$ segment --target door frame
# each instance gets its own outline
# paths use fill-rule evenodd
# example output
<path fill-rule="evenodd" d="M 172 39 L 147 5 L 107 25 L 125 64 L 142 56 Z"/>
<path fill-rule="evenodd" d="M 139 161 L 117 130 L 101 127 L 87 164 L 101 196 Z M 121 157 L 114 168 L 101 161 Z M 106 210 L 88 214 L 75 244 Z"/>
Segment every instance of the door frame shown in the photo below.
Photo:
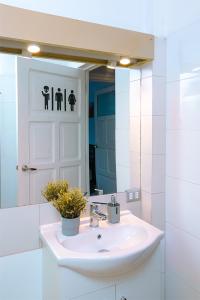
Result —
<path fill-rule="evenodd" d="M 114 91 L 115 91 L 115 82 L 114 84 L 108 87 L 101 89 L 96 92 L 95 93 L 94 106 L 94 118 L 98 117 L 97 116 L 97 105 L 96 106 L 95 104 L 97 104 L 97 100 L 98 96 L 100 95 Z M 97 130 L 96 125 L 96 121 L 95 124 L 95 138 L 97 134 L 96 133 Z M 115 120 L 115 134 L 116 132 L 116 118 Z M 115 161 L 116 159 L 116 153 L 115 155 Z M 115 145 L 115 150 L 116 148 L 116 143 Z M 96 167 L 95 169 L 95 174 L 96 172 Z M 96 160 L 96 156 L 95 154 L 95 158 Z M 97 175 L 96 173 L 96 177 L 97 179 Z M 117 186 L 117 181 L 116 184 Z M 95 163 L 96 165 L 96 162 Z"/>
<path fill-rule="evenodd" d="M 85 79 L 86 85 L 85 89 L 86 93 L 86 110 L 85 114 L 86 118 L 86 135 L 85 133 L 86 141 L 86 187 L 87 195 L 90 195 L 90 186 L 89 167 L 89 88 L 90 76 L 90 72 L 95 69 L 99 68 L 99 65 L 90 64 L 86 64 L 80 67 L 80 69 L 82 69 L 86 70 L 86 81 Z M 113 86 L 109 87 L 110 89 L 111 87 L 115 89 L 115 83 Z M 104 88 L 107 89 L 109 89 L 108 88 Z"/>
<path fill-rule="evenodd" d="M 85 102 L 86 104 L 85 109 L 86 109 L 85 113 L 86 119 L 86 127 L 85 125 L 86 131 L 85 135 L 86 141 L 86 162 L 86 189 L 87 195 L 91 196 L 90 195 L 90 186 L 89 167 L 89 91 L 90 71 L 91 71 L 99 67 L 100 66 L 94 65 L 85 65 L 86 75 L 86 81 L 85 79 L 86 85 L 85 90 L 86 102 Z M 81 66 L 80 68 L 82 68 Z"/>

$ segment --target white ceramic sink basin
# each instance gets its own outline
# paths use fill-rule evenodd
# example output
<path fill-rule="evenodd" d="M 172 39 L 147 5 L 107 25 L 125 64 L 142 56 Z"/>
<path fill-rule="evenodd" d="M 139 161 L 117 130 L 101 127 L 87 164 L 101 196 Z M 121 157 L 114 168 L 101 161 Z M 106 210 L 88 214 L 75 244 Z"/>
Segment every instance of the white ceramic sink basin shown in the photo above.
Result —
<path fill-rule="evenodd" d="M 72 237 L 64 240 L 61 244 L 67 249 L 81 254 L 88 253 L 93 254 L 106 252 L 110 252 L 110 254 L 116 254 L 121 251 L 131 248 L 135 247 L 143 242 L 147 238 L 147 234 L 145 230 L 139 226 L 135 226 L 131 225 L 122 224 L 119 226 L 104 226 L 101 228 L 92 230 L 88 230 L 88 228 L 75 238 Z"/>
<path fill-rule="evenodd" d="M 62 235 L 60 223 L 56 223 L 42 226 L 40 231 L 42 241 L 50 248 L 57 260 L 58 264 L 79 272 L 90 275 L 105 275 L 109 276 L 113 274 L 124 273 L 131 269 L 135 263 L 142 261 L 147 255 L 151 254 L 154 248 L 156 247 L 163 236 L 163 232 L 136 217 L 128 211 L 123 211 L 121 214 L 121 221 L 117 224 L 109 224 L 104 221 L 100 222 L 100 227 L 96 228 L 91 228 L 89 225 L 89 218 L 82 219 L 79 234 L 72 237 L 66 237 Z"/>

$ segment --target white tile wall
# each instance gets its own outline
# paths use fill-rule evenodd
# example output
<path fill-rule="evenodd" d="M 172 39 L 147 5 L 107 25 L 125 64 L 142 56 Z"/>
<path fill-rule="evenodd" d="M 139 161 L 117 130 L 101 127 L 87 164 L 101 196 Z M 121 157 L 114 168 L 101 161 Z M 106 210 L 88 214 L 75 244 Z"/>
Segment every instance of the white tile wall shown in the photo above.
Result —
<path fill-rule="evenodd" d="M 200 97 L 200 76 L 196 77 L 189 78 L 184 80 L 178 81 L 169 82 L 167 85 L 167 110 L 171 113 L 167 115 L 167 129 L 180 130 L 178 129 L 187 130 L 200 130 L 200 112 L 198 108 Z"/>
<path fill-rule="evenodd" d="M 8 255 L 12 254 L 31 250 L 39 248 L 39 205 L 34 205 L 32 206 L 28 206 L 11 208 L 7 209 L 0 209 L 0 224 L 1 222 L 0 231 L 0 239 L 1 243 L 0 252 L 0 256 Z"/>
<path fill-rule="evenodd" d="M 143 191 L 142 192 L 142 205 L 141 209 L 142 213 L 141 215 L 143 220 L 144 219 L 147 222 L 151 223 L 152 220 L 151 215 L 151 207 L 152 203 L 151 199 L 152 197 L 151 193 Z"/>
<path fill-rule="evenodd" d="M 117 177 L 117 187 L 118 191 L 122 191 L 125 190 L 130 187 L 130 168 L 129 166 L 125 166 L 118 164 L 116 165 L 117 171 L 117 172 L 119 175 Z"/>
<path fill-rule="evenodd" d="M 8 256 L 0 257 L 0 300 L 42 300 L 42 250 L 38 249 L 39 250 L 30 251 L 23 253 Z"/>
<path fill-rule="evenodd" d="M 156 77 L 163 77 L 165 80 L 166 74 L 166 50 L 167 52 L 166 43 L 166 39 L 164 38 L 159 37 L 155 37 L 154 52 L 154 59 L 152 65 L 152 75 Z"/>
<path fill-rule="evenodd" d="M 141 180 L 142 190 L 153 194 L 156 193 L 164 193 L 165 189 L 165 156 L 163 155 L 159 155 L 143 154 L 142 152 L 141 157 Z"/>
<path fill-rule="evenodd" d="M 143 191 L 142 192 L 142 218 L 146 221 L 159 228 L 163 230 L 165 229 L 165 207 L 164 209 L 165 203 L 165 194 L 163 193 L 159 193 L 153 194 Z"/>
<path fill-rule="evenodd" d="M 173 300 L 199 300 L 200 298 L 200 294 L 188 284 L 189 283 L 185 281 L 181 278 L 180 278 L 178 274 L 174 273 L 167 273 L 166 276 L 166 283 L 165 287 L 166 293 L 166 299 Z"/>
<path fill-rule="evenodd" d="M 138 116 L 137 116 L 130 117 L 130 121 L 129 119 L 130 125 L 130 131 L 129 136 L 130 144 L 129 151 L 133 151 L 139 153 L 140 153 L 140 137 L 141 133 L 140 130 L 140 126 L 141 118 Z"/>
<path fill-rule="evenodd" d="M 155 60 L 142 68 L 141 85 L 141 178 L 142 200 L 142 214 L 144 219 L 163 229 L 164 227 L 164 215 L 165 181 L 165 103 L 166 90 L 165 86 L 166 82 L 166 40 L 155 38 Z"/>
<path fill-rule="evenodd" d="M 200 293 L 200 287 L 199 283 L 200 277 L 200 255 L 199 257 L 200 249 L 200 240 L 187 233 L 182 230 L 178 229 L 174 226 L 167 224 L 166 229 L 167 232 L 166 237 L 166 269 L 168 273 L 172 272 L 177 274 L 192 287 Z"/>
<path fill-rule="evenodd" d="M 165 4 L 165 6 L 163 2 L 160 2 L 164 9 L 164 14 L 163 18 L 165 15 L 166 27 L 168 33 L 181 30 L 179 29 L 182 28 L 187 28 L 189 24 L 192 24 L 196 22 L 199 18 L 200 4 L 198 0 L 185 1 L 184 6 L 182 4 L 184 3 L 180 0 L 176 0 L 176 1 L 172 0 L 168 0 Z"/>
<path fill-rule="evenodd" d="M 185 180 L 198 184 L 200 184 L 200 168 L 197 167 L 200 163 L 200 155 L 199 157 L 200 149 L 200 131 L 178 130 L 171 130 L 167 132 L 167 144 L 166 167 L 167 176 L 171 176 Z"/>
<path fill-rule="evenodd" d="M 158 194 L 153 194 L 151 200 L 151 223 L 155 226 L 163 230 L 165 229 L 165 194 L 163 193 L 156 193 Z"/>
<path fill-rule="evenodd" d="M 166 91 L 165 87 L 166 79 L 166 67 L 165 63 L 166 57 L 166 41 L 156 39 L 155 46 L 155 59 L 153 63 L 143 67 L 142 69 L 141 88 L 141 182 L 142 196 L 141 215 L 144 220 L 163 230 L 165 229 L 165 211 L 164 207 L 165 201 L 165 119 L 165 101 Z M 164 255 L 165 253 L 164 240 L 161 251 L 162 273 L 160 280 L 161 284 L 161 292 L 160 299 L 164 300 L 164 288 L 165 282 L 164 278 L 165 272 L 165 264 Z"/>
<path fill-rule="evenodd" d="M 5 209 L 0 209 L 0 239 L 1 243 L 0 252 L 0 256 L 5 256 L 18 253 L 29 251 L 40 248 L 39 231 L 39 226 L 45 224 L 56 222 L 60 219 L 60 217 L 56 210 L 50 204 L 46 203 L 47 204 L 25 206 L 21 207 L 17 207 Z"/>
<path fill-rule="evenodd" d="M 200 224 L 196 221 L 199 219 L 200 207 L 200 185 L 195 184 L 175 178 L 171 177 L 167 177 L 166 182 L 166 221 L 175 227 L 180 228 L 189 233 L 195 236 L 200 239 Z"/>
<path fill-rule="evenodd" d="M 142 137 L 141 142 L 142 152 L 145 154 L 151 154 L 149 153 L 156 154 L 164 154 L 165 152 L 165 117 L 163 116 L 142 116 L 141 119 L 141 135 Z"/>
<path fill-rule="evenodd" d="M 130 165 L 133 166 L 130 171 L 130 183 L 135 187 L 139 189 L 141 188 L 141 166 L 140 162 L 141 158 L 140 152 L 131 151 L 130 154 Z"/>
<path fill-rule="evenodd" d="M 141 108 L 141 112 L 142 116 L 149 116 L 153 115 L 156 116 L 165 115 L 165 96 L 166 86 L 166 78 L 164 77 L 151 76 L 147 77 L 142 77 L 142 91 Z M 153 101 L 149 101 L 149 97 L 150 93 L 152 95 Z M 151 68 L 153 68 L 152 64 L 151 63 Z"/>
<path fill-rule="evenodd" d="M 166 140 L 165 131 L 166 128 L 165 123 L 165 116 L 161 115 L 162 116 L 153 116 L 152 119 L 152 127 L 153 137 L 152 154 L 157 155 L 161 155 L 165 154 L 165 138 Z"/>
<path fill-rule="evenodd" d="M 140 117 L 141 98 L 140 96 L 141 90 L 141 81 L 140 79 L 138 80 L 134 80 L 130 82 L 130 97 L 129 112 L 130 117 Z M 132 73 L 134 74 L 137 70 L 131 70 L 130 75 L 130 77 L 133 76 Z M 130 79 L 131 81 L 131 78 Z"/>
<path fill-rule="evenodd" d="M 200 32 L 200 22 L 196 22 L 174 33 L 168 37 L 167 48 L 167 123 L 166 162 L 166 222 L 167 220 L 166 233 L 166 300 L 193 300 L 200 299 L 200 225 L 199 221 L 200 209 L 200 173 L 199 169 L 200 161 L 200 89 L 199 90 L 200 76 L 199 70 L 200 62 L 200 56 L 199 49 L 200 43 L 197 37 Z"/>
<path fill-rule="evenodd" d="M 49 203 L 39 204 L 39 219 L 40 225 L 48 224 L 49 223 L 53 223 L 59 221 L 60 221 L 60 215 L 56 209 L 51 205 Z"/>
<path fill-rule="evenodd" d="M 129 188 L 136 187 L 140 187 L 140 128 L 141 120 L 140 115 L 141 85 L 140 76 L 141 72 L 138 70 L 116 69 L 116 167 L 118 176 L 117 177 L 117 190 L 121 192 Z"/>

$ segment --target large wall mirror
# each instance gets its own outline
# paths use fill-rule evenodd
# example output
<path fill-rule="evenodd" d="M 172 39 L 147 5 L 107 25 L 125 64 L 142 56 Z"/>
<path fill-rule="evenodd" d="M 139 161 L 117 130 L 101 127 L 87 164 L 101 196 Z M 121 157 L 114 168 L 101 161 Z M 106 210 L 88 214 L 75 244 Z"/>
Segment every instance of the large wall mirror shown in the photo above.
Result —
<path fill-rule="evenodd" d="M 123 174 L 119 173 L 121 169 L 116 167 L 119 159 L 116 155 L 116 89 L 115 70 L 102 66 L 89 66 L 82 63 L 41 59 L 36 59 L 20 57 L 14 55 L 0 54 L 0 207 L 5 208 L 17 206 L 35 204 L 44 202 L 41 191 L 47 182 L 58 179 L 65 179 L 69 181 L 71 187 L 80 187 L 83 193 L 87 192 L 90 196 L 124 191 L 118 183 Z M 124 118 L 123 104 L 121 102 L 122 113 Z"/>

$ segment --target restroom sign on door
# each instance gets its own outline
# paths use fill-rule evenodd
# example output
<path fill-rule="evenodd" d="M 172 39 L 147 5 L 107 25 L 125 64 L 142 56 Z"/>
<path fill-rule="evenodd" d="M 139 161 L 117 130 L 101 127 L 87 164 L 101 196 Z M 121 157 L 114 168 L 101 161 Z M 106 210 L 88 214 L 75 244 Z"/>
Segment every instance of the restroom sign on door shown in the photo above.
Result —
<path fill-rule="evenodd" d="M 41 93 L 43 97 L 44 105 L 44 109 L 46 110 L 50 110 L 55 111 L 53 110 L 62 111 L 67 111 L 67 105 L 69 105 L 71 113 L 72 112 L 74 112 L 74 108 L 77 101 L 74 92 L 74 90 L 71 90 L 67 100 L 67 90 L 65 89 L 57 88 L 51 87 L 51 89 L 50 88 L 48 85 L 44 85 L 43 89 L 41 92 Z M 50 90 L 51 91 L 51 95 L 50 92 Z M 51 106 L 50 104 L 51 101 Z"/>

